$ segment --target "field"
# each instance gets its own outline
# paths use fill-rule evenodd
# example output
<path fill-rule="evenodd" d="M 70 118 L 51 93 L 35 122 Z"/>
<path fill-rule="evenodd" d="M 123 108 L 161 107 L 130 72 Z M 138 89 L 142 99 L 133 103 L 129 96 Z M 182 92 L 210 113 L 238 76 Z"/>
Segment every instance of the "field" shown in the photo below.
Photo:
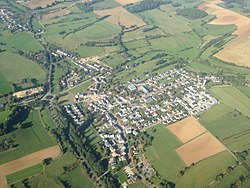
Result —
<path fill-rule="evenodd" d="M 55 122 L 54 121 L 49 110 L 47 108 L 43 110 L 42 109 L 41 114 L 42 120 L 46 126 L 46 127 L 55 128 L 56 128 Z"/>
<path fill-rule="evenodd" d="M 219 87 L 213 87 L 211 90 L 212 93 L 221 100 L 221 102 L 229 106 L 234 109 L 238 110 L 238 111 L 247 116 L 250 117 L 250 98 L 249 98 L 246 96 L 236 88 L 231 86 L 221 86 Z"/>
<path fill-rule="evenodd" d="M 126 28 L 130 28 L 131 26 L 135 26 L 140 27 L 144 25 L 145 25 L 144 21 L 140 18 L 134 15 L 123 8 L 121 7 L 116 7 L 118 8 L 103 10 L 93 11 L 97 14 L 101 16 L 111 15 L 106 19 L 106 20 L 113 24 L 122 25 L 126 27 Z"/>
<path fill-rule="evenodd" d="M 217 18 L 210 22 L 210 24 L 221 25 L 229 25 L 234 24 L 237 26 L 237 30 L 233 33 L 238 36 L 237 38 L 226 44 L 222 50 L 214 56 L 224 61 L 238 64 L 238 65 L 250 67 L 250 65 L 248 61 L 249 57 L 248 53 L 250 49 L 249 47 L 250 41 L 248 37 L 250 36 L 250 31 L 249 27 L 250 23 L 250 19 L 249 18 L 245 16 L 230 10 L 224 8 L 217 5 L 219 3 L 223 1 L 209 1 L 211 2 L 206 2 L 200 5 L 199 9 L 206 11 L 208 13 L 217 16 L 215 17 Z"/>
<path fill-rule="evenodd" d="M 7 175 L 7 180 L 8 184 L 12 184 L 12 183 L 20 181 L 26 178 L 28 178 L 35 175 L 42 173 L 43 169 L 43 166 L 40 164 L 38 164 L 33 166 L 17 172 L 13 173 L 9 175 Z"/>
<path fill-rule="evenodd" d="M 52 12 L 43 16 L 44 21 L 52 19 L 58 17 L 64 16 L 70 13 L 70 11 L 66 9 L 62 9 L 64 10 L 60 10 Z"/>
<path fill-rule="evenodd" d="M 188 169 L 182 177 L 180 177 L 176 183 L 176 187 L 205 187 L 211 182 L 215 179 L 216 175 L 217 175 L 225 171 L 228 167 L 228 166 L 235 165 L 236 163 L 233 157 L 226 151 L 224 151 L 205 160 L 201 161 Z"/>
<path fill-rule="evenodd" d="M 181 143 L 165 126 L 161 125 L 158 125 L 153 128 L 148 129 L 149 134 L 153 136 L 154 138 L 152 144 L 153 145 L 148 148 L 147 148 L 145 153 L 146 157 L 150 163 L 162 176 L 163 177 L 168 179 L 172 181 L 176 180 L 178 172 L 183 168 L 184 168 L 184 164 L 181 159 L 174 150 L 177 148 L 181 145 Z M 155 133 L 152 129 L 156 129 Z"/>
<path fill-rule="evenodd" d="M 115 0 L 122 5 L 127 5 L 128 4 L 140 2 L 142 0 Z"/>
<path fill-rule="evenodd" d="M 191 140 L 205 132 L 206 132 L 206 130 L 195 118 L 190 116 L 191 117 L 186 118 L 171 125 L 167 126 L 168 129 L 174 134 L 184 143 L 185 143 Z"/>
<path fill-rule="evenodd" d="M 220 104 L 215 106 L 201 115 L 200 118 L 201 123 L 214 135 L 225 145 L 232 151 L 241 151 L 250 148 L 249 136 L 250 132 L 250 128 L 249 119 L 245 115 L 241 114 L 228 106 L 224 104 Z"/>
<path fill-rule="evenodd" d="M 1 82 L 0 87 L 8 88 L 6 92 L 10 91 L 11 86 L 15 83 L 19 83 L 25 78 L 34 79 L 38 80 L 38 84 L 43 84 L 43 83 L 45 79 L 45 72 L 40 66 L 33 62 L 19 55 L 5 52 L 4 53 L 0 53 L 0 60 L 1 58 L 0 67 L 1 65 L 0 76 Z"/>
<path fill-rule="evenodd" d="M 39 7 L 44 8 L 48 7 L 47 6 L 47 5 L 51 5 L 57 1 L 58 2 L 62 1 L 60 0 L 32 0 L 28 2 L 27 5 L 30 9 L 35 9 Z"/>
<path fill-rule="evenodd" d="M 180 156 L 183 160 L 187 166 L 189 166 L 200 161 L 210 157 L 225 150 L 227 150 L 226 149 L 223 144 L 222 144 L 210 133 L 204 133 L 204 134 L 185 144 L 176 149 L 176 151 Z"/>
<path fill-rule="evenodd" d="M 0 122 L 4 122 L 11 112 L 9 111 L 11 110 L 3 110 L 5 111 L 0 111 Z"/>
<path fill-rule="evenodd" d="M 60 147 L 58 146 L 52 146 L 54 147 L 47 148 L 43 150 L 38 151 L 22 157 L 12 161 L 5 163 L 1 165 L 0 166 L 1 175 L 7 176 L 6 175 L 12 174 L 19 171 L 33 166 L 42 162 L 43 159 L 50 158 L 55 158 L 59 156 L 61 152 Z M 0 182 L 4 184 L 1 185 L 1 187 L 6 187 L 5 182 Z"/>
<path fill-rule="evenodd" d="M 0 153 L 0 164 L 2 164 L 13 160 L 19 158 L 23 156 L 39 150 L 53 146 L 56 144 L 55 142 L 45 129 L 40 117 L 40 113 L 39 110 L 35 110 L 30 112 L 29 116 L 27 118 L 23 123 L 22 121 L 23 127 L 24 128 L 21 128 L 17 129 L 9 134 L 0 137 L 1 138 L 7 138 L 13 136 L 15 136 L 15 144 L 18 144 L 16 145 L 18 146 L 13 149 L 5 151 Z"/>

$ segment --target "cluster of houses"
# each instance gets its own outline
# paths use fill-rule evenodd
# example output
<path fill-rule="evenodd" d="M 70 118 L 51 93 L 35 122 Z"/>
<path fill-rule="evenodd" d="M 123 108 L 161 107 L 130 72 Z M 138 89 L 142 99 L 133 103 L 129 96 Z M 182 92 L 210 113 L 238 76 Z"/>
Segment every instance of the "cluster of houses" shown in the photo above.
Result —
<path fill-rule="evenodd" d="M 84 79 L 83 75 L 78 71 L 72 70 L 68 72 L 67 71 L 66 75 L 61 78 L 59 85 L 62 90 L 66 88 L 71 88 L 78 84 Z"/>
<path fill-rule="evenodd" d="M 7 28 L 10 29 L 15 29 L 21 32 L 24 31 L 28 31 L 28 23 L 24 24 L 26 25 L 21 24 L 17 21 L 14 18 L 14 14 L 10 11 L 6 9 L 0 9 L 0 21 L 2 21 L 7 24 Z"/>
<path fill-rule="evenodd" d="M 72 119 L 75 123 L 75 124 L 80 125 L 82 125 L 84 122 L 85 118 L 84 114 L 82 110 L 78 104 L 67 104 L 69 105 L 64 105 L 64 108 L 66 112 Z"/>

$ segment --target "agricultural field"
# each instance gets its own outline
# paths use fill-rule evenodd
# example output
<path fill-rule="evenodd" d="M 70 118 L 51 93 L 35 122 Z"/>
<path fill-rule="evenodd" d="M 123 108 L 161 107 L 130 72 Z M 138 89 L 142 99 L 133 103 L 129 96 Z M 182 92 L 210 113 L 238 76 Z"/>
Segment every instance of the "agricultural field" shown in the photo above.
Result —
<path fill-rule="evenodd" d="M 0 73 L 1 83 L 1 87 L 7 88 L 7 90 L 5 93 L 11 89 L 12 84 L 16 84 L 21 83 L 23 79 L 27 78 L 28 79 L 36 79 L 38 83 L 39 84 L 43 84 L 43 83 L 45 79 L 45 71 L 38 65 L 34 62 L 23 57 L 19 55 L 6 52 L 2 52 L 4 53 L 0 53 L 0 57 L 1 61 L 0 64 L 1 68 Z"/>
<path fill-rule="evenodd" d="M 55 145 L 56 143 L 46 130 L 42 121 L 41 120 L 40 111 L 38 110 L 34 110 L 29 113 L 29 114 L 27 118 L 22 122 L 23 127 L 22 128 L 18 128 L 12 132 L 6 135 L 0 137 L 2 139 L 6 138 L 15 137 L 15 144 L 17 144 L 17 146 L 13 149 L 4 151 L 6 152 L 0 152 L 0 164 L 2 164 L 13 160 L 36 151 Z"/>

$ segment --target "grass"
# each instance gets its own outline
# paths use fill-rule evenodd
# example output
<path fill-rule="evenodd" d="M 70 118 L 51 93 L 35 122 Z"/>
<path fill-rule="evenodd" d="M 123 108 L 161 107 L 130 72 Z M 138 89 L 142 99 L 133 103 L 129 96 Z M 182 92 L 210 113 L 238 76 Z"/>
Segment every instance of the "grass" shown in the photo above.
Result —
<path fill-rule="evenodd" d="M 6 45 L 4 47 L 12 51 L 15 51 L 16 49 L 21 50 L 27 51 L 38 52 L 44 50 L 43 46 L 33 37 L 29 34 L 25 32 L 19 32 L 15 34 L 13 34 L 7 31 L 3 31 L 5 32 L 1 32 L 0 38 L 0 42 L 2 43 L 6 43 Z"/>
<path fill-rule="evenodd" d="M 0 65 L 1 69 L 0 70 L 0 77 L 1 81 L 0 88 L 3 87 L 8 87 L 5 85 L 10 85 L 14 83 L 19 83 L 25 78 L 33 79 L 37 79 L 38 80 L 38 84 L 43 84 L 44 80 L 45 82 L 45 77 L 46 73 L 45 72 L 40 66 L 33 62 L 19 55 L 11 53 L 5 52 L 4 53 L 0 53 L 0 60 L 1 58 Z"/>
<path fill-rule="evenodd" d="M 123 169 L 119 170 L 121 171 L 118 171 L 116 175 L 117 175 L 120 182 L 123 183 L 127 181 L 127 177 Z"/>
<path fill-rule="evenodd" d="M 196 164 L 185 172 L 184 176 L 180 177 L 176 183 L 176 187 L 206 187 L 209 183 L 215 179 L 216 175 L 220 174 L 226 170 L 228 166 L 235 164 L 235 161 L 233 157 L 226 151 L 223 152 L 218 154 L 214 156 L 200 162 Z"/>
<path fill-rule="evenodd" d="M 239 179 L 240 176 L 242 175 L 246 175 L 248 174 L 246 169 L 245 168 L 241 166 L 237 166 L 229 175 L 224 176 L 224 177 L 220 182 L 216 183 L 211 186 L 213 188 L 225 188 L 230 187 L 232 183 Z"/>
<path fill-rule="evenodd" d="M 13 184 L 11 183 L 17 182 L 30 177 L 38 174 L 42 173 L 43 169 L 43 166 L 41 164 L 37 164 L 37 165 L 30 167 L 15 173 L 8 175 L 7 178 L 8 184 Z"/>
<path fill-rule="evenodd" d="M 40 115 L 40 111 L 38 109 L 36 110 L 31 111 L 28 117 L 22 124 L 26 127 L 24 128 L 20 128 L 6 135 L 0 137 L 1 138 L 6 138 L 14 136 L 15 138 L 15 144 L 17 144 L 17 147 L 13 149 L 5 151 L 0 153 L 0 164 L 2 164 L 13 160 L 42 149 L 44 149 L 51 146 L 54 146 L 56 143 L 48 133 L 44 127 L 43 123 L 42 123 Z"/>
<path fill-rule="evenodd" d="M 101 55 L 105 52 L 104 51 L 102 47 L 97 47 L 85 46 L 81 45 L 83 46 L 80 46 L 74 51 L 78 53 L 80 57 L 87 57 L 92 56 Z"/>
<path fill-rule="evenodd" d="M 115 67 L 119 66 L 118 67 L 123 63 L 124 63 L 126 59 L 122 56 L 118 54 L 115 54 L 108 56 L 102 59 L 103 62 L 110 66 L 115 68 Z"/>
<path fill-rule="evenodd" d="M 141 181 L 134 183 L 128 185 L 128 188 L 142 188 L 149 187 L 147 186 Z"/>
<path fill-rule="evenodd" d="M 246 96 L 236 88 L 231 86 L 222 86 L 218 87 L 213 87 L 211 90 L 214 95 L 220 99 L 222 103 L 226 104 L 232 108 L 237 110 L 249 117 L 250 117 L 250 98 L 249 98 Z"/>
<path fill-rule="evenodd" d="M 71 171 L 61 176 L 62 179 L 70 184 L 72 188 L 76 188 L 80 187 L 85 188 L 89 188 L 94 187 L 93 183 L 92 182 L 81 168 L 78 167 Z"/>
<path fill-rule="evenodd" d="M 244 86 L 238 86 L 237 89 L 238 89 L 245 95 L 249 98 L 250 98 L 250 87 Z"/>
<path fill-rule="evenodd" d="M 175 149 L 181 145 L 181 143 L 165 126 L 161 125 L 158 125 L 151 128 L 147 132 L 154 137 L 154 139 L 151 146 L 147 148 L 145 153 L 146 157 L 150 163 L 158 172 L 158 173 L 162 175 L 162 177 L 172 181 L 175 181 L 177 177 L 178 172 L 184 168 L 184 164 L 180 157 L 179 157 L 175 151 Z M 156 131 L 155 132 L 152 130 L 156 129 Z"/>
<path fill-rule="evenodd" d="M 54 121 L 49 110 L 50 109 L 45 108 L 47 109 L 42 110 L 41 112 L 41 116 L 43 121 L 45 125 L 52 128 L 56 128 L 55 122 Z"/>
<path fill-rule="evenodd" d="M 214 135 L 227 146 L 230 150 L 235 151 L 235 150 L 240 151 L 247 149 L 250 147 L 249 137 L 250 131 L 249 133 L 250 127 L 249 120 L 246 116 L 235 111 L 231 108 L 224 104 L 219 104 L 209 110 L 205 112 L 200 116 L 200 120 L 203 125 Z"/>
<path fill-rule="evenodd" d="M 0 111 L 0 123 L 4 122 L 7 118 L 11 112 L 10 110 L 3 110 L 5 111 Z"/>

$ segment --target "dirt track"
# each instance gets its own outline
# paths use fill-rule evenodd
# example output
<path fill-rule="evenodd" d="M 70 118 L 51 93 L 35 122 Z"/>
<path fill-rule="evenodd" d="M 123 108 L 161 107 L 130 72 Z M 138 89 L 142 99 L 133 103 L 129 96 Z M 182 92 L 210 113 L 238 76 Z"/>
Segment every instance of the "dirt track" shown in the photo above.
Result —
<path fill-rule="evenodd" d="M 0 188 L 8 188 L 8 185 L 5 176 L 33 166 L 42 162 L 44 159 L 52 157 L 53 158 L 60 156 L 61 152 L 59 145 L 55 146 L 38 151 L 20 158 L 0 165 Z"/>
<path fill-rule="evenodd" d="M 224 8 L 218 5 L 218 4 L 222 2 L 223 1 L 217 0 L 213 0 L 215 1 L 208 1 L 201 4 L 198 8 L 205 11 L 209 14 L 215 15 L 216 17 L 215 19 L 210 22 L 210 24 L 219 25 L 232 25 L 232 24 L 236 25 L 237 29 L 236 30 L 233 34 L 237 36 L 239 36 L 238 37 L 231 41 L 227 43 L 221 51 L 216 54 L 215 53 L 215 57 L 224 61 L 234 63 L 238 65 L 243 66 L 250 67 L 250 61 L 249 63 L 250 55 L 249 53 L 250 49 L 250 18 L 230 10 Z"/>

